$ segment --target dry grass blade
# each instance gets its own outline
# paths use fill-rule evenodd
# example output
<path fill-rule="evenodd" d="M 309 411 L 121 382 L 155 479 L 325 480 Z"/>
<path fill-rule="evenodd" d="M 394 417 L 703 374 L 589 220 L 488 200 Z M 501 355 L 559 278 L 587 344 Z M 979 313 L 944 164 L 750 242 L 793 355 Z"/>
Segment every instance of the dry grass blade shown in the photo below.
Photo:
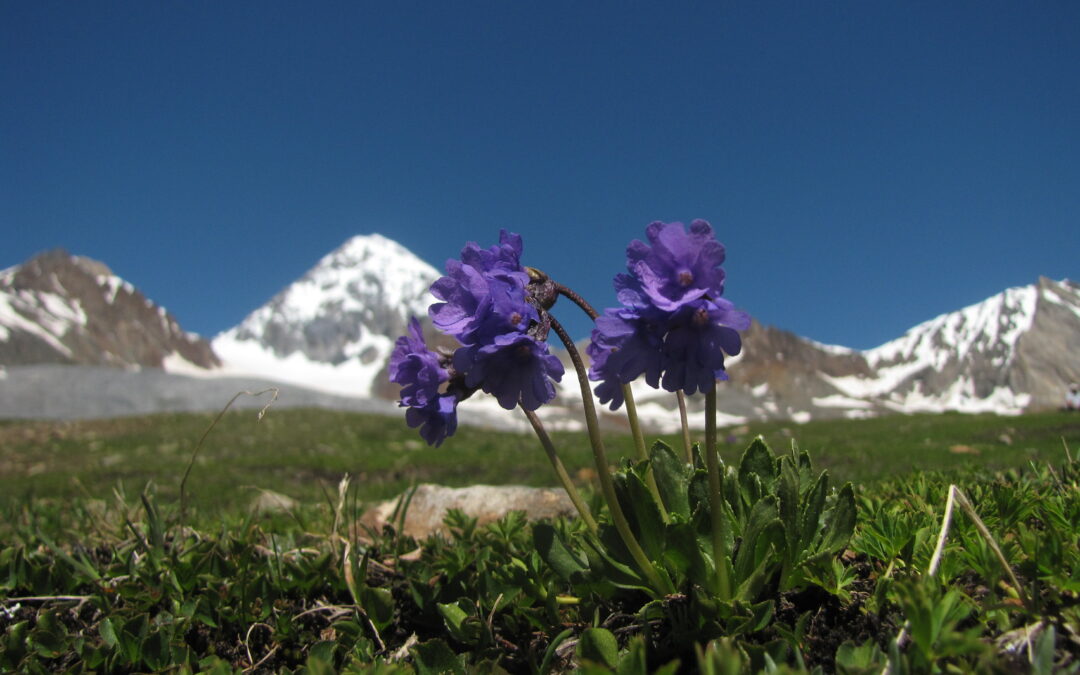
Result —
<path fill-rule="evenodd" d="M 256 419 L 261 421 L 270 407 L 278 398 L 280 391 L 277 387 L 271 387 L 255 392 L 246 390 L 238 392 L 226 403 L 200 437 L 193 450 L 181 481 L 179 490 L 180 504 L 180 522 L 184 523 L 186 512 L 186 484 L 197 456 L 209 434 L 235 402 L 239 398 L 244 395 L 256 397 L 272 392 L 271 399 L 260 409 Z"/>

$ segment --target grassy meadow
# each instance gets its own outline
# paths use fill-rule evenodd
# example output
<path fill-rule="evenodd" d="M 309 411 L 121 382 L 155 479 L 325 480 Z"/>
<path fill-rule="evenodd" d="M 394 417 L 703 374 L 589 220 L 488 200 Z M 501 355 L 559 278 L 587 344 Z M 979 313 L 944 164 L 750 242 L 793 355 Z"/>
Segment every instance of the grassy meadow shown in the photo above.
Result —
<path fill-rule="evenodd" d="M 534 436 L 464 427 L 439 448 L 430 448 L 399 418 L 311 409 L 270 409 L 261 421 L 250 411 L 228 412 L 207 436 L 198 452 L 185 487 L 191 509 L 209 520 L 246 508 L 263 489 L 281 493 L 306 504 L 321 504 L 346 472 L 352 476 L 357 498 L 362 502 L 393 497 L 413 483 L 556 485 L 551 469 Z M 720 452 L 725 462 L 735 462 L 751 438 L 761 434 L 773 449 L 789 448 L 792 438 L 838 481 L 871 482 L 917 470 L 1003 469 L 1062 456 L 1062 440 L 1080 447 L 1080 415 L 1050 412 L 1013 417 L 956 414 L 901 416 L 861 420 L 827 420 L 798 425 L 790 423 L 757 423 L 720 431 L 720 439 L 738 433 Z M 164 414 L 151 416 L 76 422 L 0 421 L 0 504 L 23 504 L 32 499 L 112 498 L 115 488 L 135 496 L 152 480 L 163 504 L 178 499 L 181 482 L 197 444 L 214 419 L 214 414 Z M 567 468 L 588 483 L 593 464 L 586 434 L 553 432 L 553 438 Z M 611 461 L 633 455 L 629 434 L 608 433 L 605 439 Z M 681 436 L 660 436 L 674 448 L 681 447 Z"/>
<path fill-rule="evenodd" d="M 584 433 L 553 433 L 565 465 L 590 497 L 601 526 L 591 533 L 579 519 L 531 526 L 515 515 L 481 528 L 459 513 L 448 518 L 452 535 L 417 542 L 394 531 L 363 532 L 356 523 L 365 506 L 419 483 L 556 485 L 550 466 L 533 436 L 465 427 L 438 449 L 427 448 L 401 419 L 321 410 L 271 409 L 261 421 L 250 411 L 228 413 L 207 433 L 215 414 L 182 414 L 64 423 L 2 421 L 0 430 L 0 671 L 39 672 L 582 673 L 771 672 L 783 673 L 1078 672 L 1080 661 L 1080 461 L 1067 460 L 1066 447 L 1080 450 L 1080 415 L 1051 412 L 1012 417 L 946 414 L 788 424 L 762 423 L 720 431 L 727 470 L 723 495 L 733 587 L 721 587 L 706 526 L 712 518 L 702 469 L 654 448 L 653 461 L 664 495 L 658 503 L 646 492 L 646 464 L 621 467 L 616 477 L 633 529 L 662 573 L 659 588 L 642 575 L 615 534 L 594 485 L 591 453 Z M 288 511 L 257 515 L 250 506 L 267 489 L 297 501 Z M 612 463 L 633 453 L 630 436 L 610 432 L 605 439 Z M 949 484 L 960 486 L 984 522 L 981 529 Z M 945 507 L 958 505 L 945 538 L 939 535 Z M 190 463 L 184 515 L 179 507 L 181 482 Z M 349 493 L 337 493 L 343 475 L 353 477 Z M 680 436 L 664 439 L 679 454 Z M 790 451 L 792 437 L 809 456 Z"/>

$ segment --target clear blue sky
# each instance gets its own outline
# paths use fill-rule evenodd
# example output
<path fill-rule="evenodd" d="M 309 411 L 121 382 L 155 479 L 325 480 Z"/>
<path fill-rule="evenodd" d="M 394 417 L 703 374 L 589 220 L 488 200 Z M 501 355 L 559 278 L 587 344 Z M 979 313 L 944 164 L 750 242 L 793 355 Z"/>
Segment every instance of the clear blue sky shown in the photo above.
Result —
<path fill-rule="evenodd" d="M 174 313 L 185 328 L 208 335 L 229 328 L 352 234 L 378 232 L 394 238 L 438 268 L 469 239 L 491 244 L 502 226 L 524 235 L 527 263 L 540 267 L 600 305 L 614 301 L 609 279 L 623 268 L 625 244 L 653 220 L 710 219 L 728 248 L 728 297 L 758 318 L 817 340 L 866 349 L 897 336 L 916 323 L 1038 277 L 1080 277 L 1080 3 L 1076 2 L 542 2 L 248 2 L 35 2 L 0 3 L 0 267 L 16 264 L 52 246 L 100 259 Z"/>

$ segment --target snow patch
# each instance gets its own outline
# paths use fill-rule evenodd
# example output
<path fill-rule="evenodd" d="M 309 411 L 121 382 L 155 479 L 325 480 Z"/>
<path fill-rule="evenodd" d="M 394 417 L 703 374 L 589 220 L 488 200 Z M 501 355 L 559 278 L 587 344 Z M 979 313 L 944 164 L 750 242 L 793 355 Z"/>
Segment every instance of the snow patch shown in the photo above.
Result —
<path fill-rule="evenodd" d="M 357 357 L 335 365 L 323 362 L 312 361 L 300 352 L 295 352 L 285 357 L 281 357 L 256 342 L 248 340 L 242 341 L 224 335 L 214 339 L 212 346 L 224 365 L 214 372 L 223 375 L 232 375 L 265 377 L 332 394 L 355 397 L 370 397 L 373 383 L 392 347 L 391 339 L 380 336 L 371 336 L 384 345 L 379 357 L 365 364 Z"/>
<path fill-rule="evenodd" d="M 820 407 L 839 408 L 870 409 L 874 405 L 868 401 L 837 394 L 828 396 L 812 398 L 812 403 L 816 406 Z"/>
<path fill-rule="evenodd" d="M 220 372 L 221 368 L 208 369 L 193 363 L 182 356 L 179 352 L 174 351 L 164 357 L 162 363 L 162 368 L 165 372 L 192 377 L 207 378 L 217 377 L 221 376 Z"/>

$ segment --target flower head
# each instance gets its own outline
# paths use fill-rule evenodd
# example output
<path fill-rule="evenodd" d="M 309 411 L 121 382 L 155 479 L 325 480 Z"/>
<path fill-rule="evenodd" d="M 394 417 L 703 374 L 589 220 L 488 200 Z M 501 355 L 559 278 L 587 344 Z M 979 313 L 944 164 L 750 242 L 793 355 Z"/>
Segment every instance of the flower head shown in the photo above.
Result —
<path fill-rule="evenodd" d="M 527 334 L 518 331 L 495 336 L 489 344 L 465 347 L 455 352 L 453 361 L 455 369 L 465 373 L 465 386 L 477 387 L 494 396 L 503 408 L 512 409 L 519 404 L 531 412 L 555 397 L 555 390 L 551 380 L 560 381 L 565 369 L 557 357 L 550 354 L 546 342 L 539 341 Z"/>
<path fill-rule="evenodd" d="M 549 324 L 545 311 L 551 304 L 554 285 L 540 271 L 523 269 L 520 260 L 523 251 L 521 237 L 503 230 L 498 244 L 484 249 L 472 241 L 463 248 L 459 259 L 447 260 L 446 273 L 431 286 L 431 293 L 440 301 L 431 305 L 428 312 L 436 328 L 462 344 L 449 359 L 442 359 L 425 347 L 417 321 L 410 323 L 410 335 L 398 339 L 390 366 L 390 379 L 403 385 L 401 404 L 409 407 L 406 417 L 410 426 L 419 426 L 423 438 L 435 446 L 456 430 L 456 403 L 479 389 L 491 394 L 507 409 L 520 405 L 531 411 L 555 397 L 554 381 L 560 380 L 564 370 L 560 361 L 549 353 L 545 340 Z"/>
<path fill-rule="evenodd" d="M 622 386 L 643 375 L 649 385 L 671 391 L 694 393 L 711 389 L 717 379 L 726 379 L 723 354 L 736 355 L 742 349 L 738 331 L 749 327 L 749 316 L 723 298 L 724 271 L 721 267 L 725 254 L 723 246 L 714 238 L 711 226 L 706 221 L 694 220 L 687 232 L 681 223 L 651 223 L 646 232 L 649 244 L 636 240 L 627 247 L 628 273 L 616 275 L 614 284 L 621 307 L 607 310 L 596 322 L 588 352 L 592 360 L 589 378 L 600 383 L 595 389 L 597 396 L 614 410 L 623 403 Z"/>
<path fill-rule="evenodd" d="M 658 387 L 661 369 L 661 352 L 664 336 L 663 313 L 647 308 L 624 308 L 606 309 L 604 314 L 596 319 L 591 341 L 587 349 L 591 362 L 589 373 L 590 380 L 601 381 L 595 391 L 602 404 L 609 404 L 613 411 L 623 404 L 622 385 L 630 383 L 642 375 L 651 386 Z"/>
<path fill-rule="evenodd" d="M 537 317 L 536 311 L 527 301 L 526 287 L 530 277 L 520 266 L 522 247 L 520 236 L 503 230 L 500 235 L 500 244 L 484 250 L 472 241 L 462 249 L 460 260 L 451 259 L 446 262 L 446 274 L 431 285 L 432 294 L 442 302 L 431 305 L 429 313 L 436 327 L 467 345 L 486 342 L 492 335 L 506 331 L 521 330 Z"/>
<path fill-rule="evenodd" d="M 647 227 L 646 234 L 650 244 L 635 240 L 627 247 L 628 269 L 640 285 L 643 292 L 657 308 L 670 311 L 677 310 L 685 304 L 705 296 L 718 297 L 723 294 L 724 272 L 720 266 L 725 258 L 725 248 L 714 238 L 711 226 L 705 220 L 694 220 L 687 232 L 680 222 L 669 223 L 655 222 Z"/>
<path fill-rule="evenodd" d="M 420 427 L 421 436 L 430 444 L 436 446 L 455 431 L 457 426 L 456 413 L 457 398 L 455 394 L 440 391 L 449 380 L 449 372 L 442 364 L 439 355 L 429 349 L 424 341 L 419 321 L 412 317 L 407 335 L 398 338 L 390 358 L 389 366 L 390 380 L 402 386 L 399 405 L 407 407 L 406 420 L 410 427 Z"/>
<path fill-rule="evenodd" d="M 456 397 L 451 394 L 443 394 L 432 400 L 426 405 L 422 407 L 409 407 L 406 413 L 406 421 L 409 427 L 414 428 L 419 427 L 420 436 L 431 446 L 438 447 L 446 438 L 455 433 L 457 426 L 456 406 L 457 402 Z"/>
<path fill-rule="evenodd" d="M 687 393 L 706 392 L 713 387 L 716 380 L 727 380 L 724 368 L 724 354 L 735 356 L 741 352 L 741 337 L 737 331 L 749 328 L 749 315 L 734 308 L 732 303 L 720 297 L 714 300 L 700 300 L 684 306 L 668 318 L 667 330 L 662 349 L 663 389 L 674 392 L 681 390 Z"/>

